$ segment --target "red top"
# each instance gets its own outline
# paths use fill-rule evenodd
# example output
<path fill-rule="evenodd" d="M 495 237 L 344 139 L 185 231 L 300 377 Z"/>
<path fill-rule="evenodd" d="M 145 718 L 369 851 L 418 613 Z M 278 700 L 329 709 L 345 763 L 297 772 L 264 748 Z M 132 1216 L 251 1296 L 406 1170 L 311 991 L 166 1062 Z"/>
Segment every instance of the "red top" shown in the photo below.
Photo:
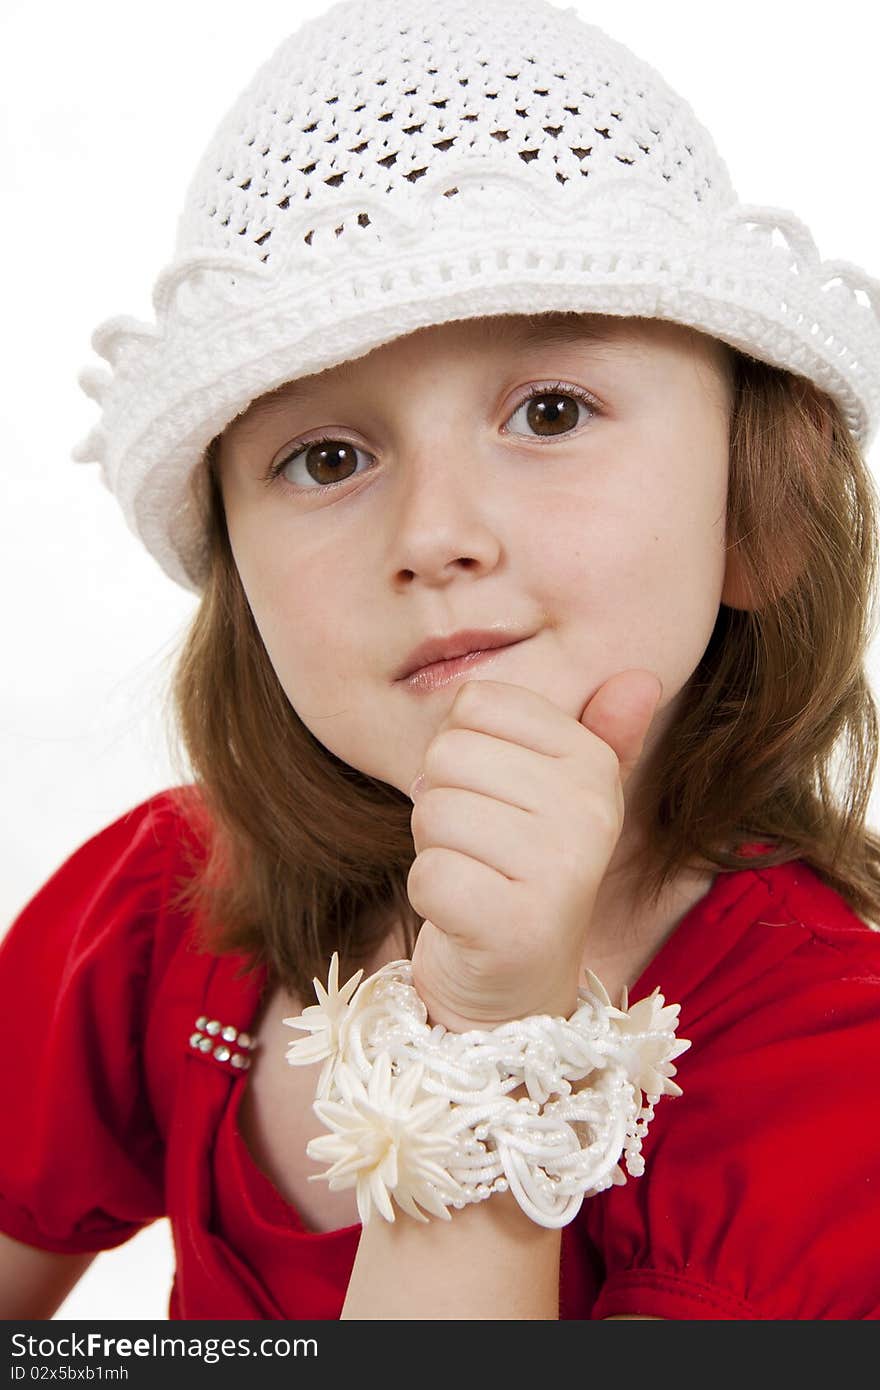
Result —
<path fill-rule="evenodd" d="M 629 992 L 632 1003 L 659 986 L 667 1001 L 681 1003 L 679 1033 L 693 1044 L 676 1063 L 683 1096 L 662 1098 L 644 1144 L 646 1174 L 588 1200 L 562 1234 L 561 1317 L 584 1320 L 633 1311 L 674 1319 L 877 1319 L 880 1313 L 880 1109 L 875 1102 L 880 1036 L 880 934 L 867 927 L 802 861 L 766 870 L 719 874 Z M 192 946 L 192 922 L 167 910 L 183 838 L 195 834 L 165 791 L 132 809 L 75 850 L 26 905 L 0 944 L 0 1038 L 6 1059 L 0 1120 L 8 1132 L 0 1148 L 0 1230 L 47 1250 L 78 1252 L 114 1247 L 163 1214 L 171 1220 L 177 1267 L 168 1316 L 195 1319 L 338 1319 L 361 1227 L 310 1233 L 252 1159 L 235 1124 L 246 1075 L 189 1046 L 199 1015 L 247 1031 L 257 1016 L 266 975 L 236 980 L 241 958 L 198 953 Z"/>

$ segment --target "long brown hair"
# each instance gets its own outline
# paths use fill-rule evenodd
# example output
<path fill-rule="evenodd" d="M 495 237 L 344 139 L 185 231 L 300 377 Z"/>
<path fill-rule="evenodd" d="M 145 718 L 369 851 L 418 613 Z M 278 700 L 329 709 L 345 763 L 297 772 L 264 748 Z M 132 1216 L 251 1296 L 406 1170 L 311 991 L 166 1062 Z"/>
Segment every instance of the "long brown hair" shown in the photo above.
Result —
<path fill-rule="evenodd" d="M 865 825 L 878 751 L 877 715 L 864 666 L 873 631 L 880 509 L 870 472 L 834 401 L 809 381 L 729 348 L 731 402 L 726 543 L 738 553 L 749 591 L 749 607 L 721 605 L 709 645 L 680 697 L 680 717 L 653 749 L 644 784 L 650 836 L 641 870 L 643 896 L 657 901 L 666 885 L 689 867 L 734 872 L 745 864 L 736 849 L 747 841 L 769 842 L 769 852 L 748 858 L 753 869 L 802 858 L 868 922 L 880 921 L 880 838 Z M 216 467 L 218 436 L 207 449 L 203 467 L 210 501 L 210 568 L 199 607 L 184 638 L 165 703 L 172 759 L 184 785 L 174 790 L 189 820 L 204 831 L 174 898 L 178 909 L 198 912 L 201 948 L 244 955 L 248 969 L 266 963 L 273 977 L 301 999 L 312 998 L 312 977 L 325 979 L 330 955 L 338 949 L 343 980 L 379 947 L 391 921 L 399 925 L 406 955 L 411 953 L 421 920 L 409 903 L 405 886 L 414 855 L 409 797 L 339 760 L 313 737 L 294 711 L 270 663 L 241 584 L 230 546 Z"/>

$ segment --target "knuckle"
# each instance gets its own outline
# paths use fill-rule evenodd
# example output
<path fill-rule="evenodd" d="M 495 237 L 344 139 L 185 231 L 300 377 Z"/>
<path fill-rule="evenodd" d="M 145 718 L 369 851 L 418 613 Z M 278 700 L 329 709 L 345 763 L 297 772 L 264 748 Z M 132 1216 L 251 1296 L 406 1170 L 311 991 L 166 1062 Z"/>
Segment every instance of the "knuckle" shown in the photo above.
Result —
<path fill-rule="evenodd" d="M 413 860 L 408 873 L 406 883 L 407 894 L 413 907 L 419 910 L 419 903 L 424 885 L 424 872 L 423 853 L 418 853 Z"/>
<path fill-rule="evenodd" d="M 616 800 L 613 803 L 609 801 L 604 801 L 597 815 L 597 822 L 600 833 L 610 842 L 616 841 L 622 828 L 622 823 Z"/>
<path fill-rule="evenodd" d="M 418 849 L 420 842 L 436 834 L 439 826 L 438 813 L 443 810 L 442 788 L 433 789 L 426 787 L 419 794 L 414 804 L 410 819 L 411 833 Z M 428 852 L 426 848 L 418 851 L 422 854 Z"/>
<path fill-rule="evenodd" d="M 428 780 L 441 780 L 444 773 L 449 769 L 451 760 L 467 734 L 467 730 L 452 728 L 444 728 L 435 735 L 426 749 L 422 764 L 422 770 Z"/>
<path fill-rule="evenodd" d="M 614 749 L 605 740 L 600 740 L 600 760 L 608 776 L 612 780 L 618 780 L 620 775 L 620 760 Z"/>
<path fill-rule="evenodd" d="M 587 817 L 591 833 L 598 836 L 603 842 L 613 842 L 618 836 L 622 827 L 622 817 L 617 797 L 609 797 L 600 794 L 591 800 Z"/>
<path fill-rule="evenodd" d="M 492 698 L 491 692 L 487 691 L 484 682 L 473 680 L 465 682 L 459 689 L 452 706 L 460 716 L 463 712 L 468 716 L 472 716 L 488 705 Z"/>
<path fill-rule="evenodd" d="M 448 755 L 449 750 L 454 747 L 463 731 L 455 728 L 444 728 L 433 739 L 430 751 L 436 762 Z"/>
<path fill-rule="evenodd" d="M 601 777 L 611 783 L 620 778 L 620 759 L 611 745 L 588 729 L 583 729 L 588 741 L 585 752 L 581 751 L 580 760 L 581 764 L 589 775 Z"/>
<path fill-rule="evenodd" d="M 429 846 L 419 852 L 413 860 L 408 873 L 406 886 L 408 894 L 414 906 L 418 908 L 418 904 L 412 896 L 423 897 L 436 874 L 438 853 Z"/>

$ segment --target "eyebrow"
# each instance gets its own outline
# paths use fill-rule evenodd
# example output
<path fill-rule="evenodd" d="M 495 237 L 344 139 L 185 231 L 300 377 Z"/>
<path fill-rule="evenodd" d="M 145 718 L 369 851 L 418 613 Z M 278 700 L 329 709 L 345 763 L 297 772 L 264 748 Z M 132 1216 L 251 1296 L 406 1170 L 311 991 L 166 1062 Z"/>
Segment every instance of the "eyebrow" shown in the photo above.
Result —
<path fill-rule="evenodd" d="M 620 351 L 629 346 L 624 336 L 619 333 L 614 325 L 599 318 L 575 315 L 569 318 L 537 320 L 518 325 L 511 330 L 511 335 L 517 346 L 563 346 L 575 341 L 591 346 Z"/>
<path fill-rule="evenodd" d="M 516 349 L 543 347 L 565 347 L 577 342 L 588 348 L 610 354 L 622 353 L 631 347 L 625 336 L 618 334 L 613 325 L 593 316 L 574 314 L 565 318 L 539 318 L 514 325 L 507 330 L 507 341 Z M 306 378 L 283 383 L 254 402 L 242 413 L 248 416 L 242 428 L 247 436 L 266 417 L 290 405 L 307 399 L 319 389 Z"/>

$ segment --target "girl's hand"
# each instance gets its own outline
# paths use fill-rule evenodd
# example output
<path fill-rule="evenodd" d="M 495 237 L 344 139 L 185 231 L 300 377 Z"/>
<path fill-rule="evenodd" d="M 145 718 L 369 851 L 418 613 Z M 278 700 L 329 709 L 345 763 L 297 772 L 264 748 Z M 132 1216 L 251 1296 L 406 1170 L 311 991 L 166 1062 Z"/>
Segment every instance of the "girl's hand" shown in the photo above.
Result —
<path fill-rule="evenodd" d="M 637 762 L 662 692 L 659 679 L 649 671 L 633 670 L 613 674 L 593 696 L 577 722 L 531 688 L 486 680 L 462 683 L 448 713 L 427 748 L 411 821 L 416 854 L 406 883 L 410 903 L 423 919 L 412 957 L 413 983 L 428 1008 L 429 1022 L 457 1031 L 489 1026 L 537 1013 L 569 1016 L 576 1006 L 579 975 L 597 892 L 624 825 L 623 785 Z"/>

